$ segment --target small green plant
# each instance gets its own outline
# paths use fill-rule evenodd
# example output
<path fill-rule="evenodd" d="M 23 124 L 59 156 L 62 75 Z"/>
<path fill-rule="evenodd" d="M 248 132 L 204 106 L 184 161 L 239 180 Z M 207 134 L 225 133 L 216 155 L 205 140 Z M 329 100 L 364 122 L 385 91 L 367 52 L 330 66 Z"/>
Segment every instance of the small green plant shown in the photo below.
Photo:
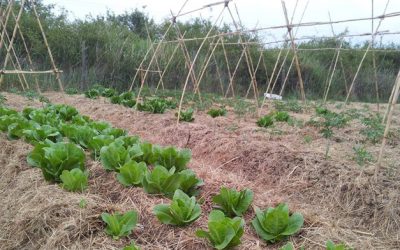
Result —
<path fill-rule="evenodd" d="M 66 94 L 71 95 L 75 95 L 79 93 L 79 92 L 76 88 L 70 87 L 71 88 L 67 88 L 65 91 Z"/>
<path fill-rule="evenodd" d="M 74 168 L 76 169 L 68 170 L 64 170 L 60 176 L 61 182 L 62 182 L 61 186 L 65 189 L 72 192 L 81 192 L 85 190 L 88 186 L 88 173 L 87 171 L 83 171 L 78 168 Z"/>
<path fill-rule="evenodd" d="M 81 148 L 72 143 L 58 142 L 60 143 L 54 143 L 48 140 L 44 141 L 46 142 L 38 143 L 35 147 L 32 152 L 28 154 L 27 161 L 31 166 L 38 167 L 42 170 L 44 177 L 47 181 L 56 182 L 61 182 L 60 176 L 64 170 L 71 170 L 77 168 L 83 171 L 85 170 L 84 161 L 85 163 L 85 154 Z"/>
<path fill-rule="evenodd" d="M 290 242 L 288 242 L 288 243 L 281 247 L 279 250 L 295 250 L 295 249 L 292 243 Z"/>
<path fill-rule="evenodd" d="M 181 111 L 179 117 L 179 121 L 191 122 L 194 121 L 194 117 L 193 116 L 194 110 L 190 108 L 185 111 Z M 178 113 L 176 113 L 175 116 L 178 117 Z"/>
<path fill-rule="evenodd" d="M 3 96 L 5 95 L 0 94 L 0 105 L 5 105 L 3 104 L 7 101 L 6 97 Z"/>
<path fill-rule="evenodd" d="M 140 250 L 140 248 L 136 245 L 134 241 L 132 241 L 131 240 L 130 245 L 124 247 L 122 250 Z"/>
<path fill-rule="evenodd" d="M 163 204 L 157 205 L 154 207 L 153 212 L 162 223 L 172 225 L 178 226 L 182 226 L 187 225 L 193 222 L 199 218 L 201 214 L 201 210 L 200 206 L 196 201 L 195 197 L 190 197 L 179 189 L 175 191 L 171 204 L 167 205 Z"/>
<path fill-rule="evenodd" d="M 113 104 L 121 104 L 122 98 L 121 100 L 120 96 L 117 95 L 115 96 L 110 97 L 110 102 Z"/>
<path fill-rule="evenodd" d="M 274 208 L 271 207 L 263 211 L 257 208 L 256 209 L 256 217 L 253 219 L 252 224 L 256 231 L 259 236 L 266 241 L 273 243 L 284 239 L 287 237 L 296 233 L 300 230 L 302 226 L 304 221 L 303 216 L 299 213 L 295 213 L 289 216 L 289 210 L 287 204 L 280 204 Z"/>
<path fill-rule="evenodd" d="M 326 243 L 326 250 L 350 250 L 353 249 L 348 247 L 344 244 L 335 244 L 330 240 L 329 239 Z"/>
<path fill-rule="evenodd" d="M 244 220 L 239 217 L 231 218 L 225 216 L 223 212 L 218 210 L 212 210 L 208 218 L 208 226 L 209 232 L 202 230 L 196 230 L 196 236 L 202 238 L 207 238 L 215 249 L 227 249 L 239 245 L 241 242 L 241 238 L 243 234 L 244 230 Z"/>
<path fill-rule="evenodd" d="M 260 127 L 265 127 L 265 128 L 273 125 L 274 122 L 273 117 L 272 115 L 267 115 L 261 118 L 257 121 L 257 125 Z"/>
<path fill-rule="evenodd" d="M 136 106 L 139 111 L 143 111 L 150 112 L 156 114 L 160 114 L 164 113 L 166 109 L 171 107 L 170 102 L 164 99 L 158 98 L 151 98 L 153 99 L 148 99 L 146 100 L 142 103 L 137 103 L 137 105 Z"/>
<path fill-rule="evenodd" d="M 366 150 L 365 146 L 361 145 L 357 145 L 353 147 L 353 150 L 355 154 L 354 159 L 360 166 L 364 165 L 365 163 L 373 161 L 373 157 L 372 157 L 371 153 L 370 153 Z"/>
<path fill-rule="evenodd" d="M 279 122 L 288 122 L 290 117 L 288 113 L 284 111 L 279 111 L 275 113 L 274 116 L 275 120 Z"/>
<path fill-rule="evenodd" d="M 101 92 L 101 96 L 106 97 L 111 97 L 117 94 L 117 91 L 114 89 L 110 88 L 106 88 Z"/>
<path fill-rule="evenodd" d="M 250 205 L 253 199 L 253 193 L 251 190 L 247 189 L 241 191 L 237 191 L 233 189 L 229 189 L 222 187 L 219 194 L 213 197 L 212 201 L 219 206 L 219 209 L 223 211 L 228 217 L 241 216 L 246 212 Z"/>
<path fill-rule="evenodd" d="M 174 167 L 168 170 L 164 167 L 159 165 L 154 168 L 151 172 L 149 171 L 143 179 L 142 184 L 145 192 L 151 194 L 164 194 L 170 196 L 179 188 L 180 184 L 180 175 L 175 174 L 175 169 Z"/>
<path fill-rule="evenodd" d="M 308 135 L 306 135 L 303 137 L 303 141 L 308 144 L 312 142 L 313 139 L 312 136 Z"/>
<path fill-rule="evenodd" d="M 218 109 L 211 109 L 206 113 L 209 115 L 213 118 L 215 118 L 221 116 L 225 116 L 227 112 L 225 108 L 222 108 Z"/>
<path fill-rule="evenodd" d="M 87 98 L 93 99 L 97 99 L 100 95 L 100 94 L 99 90 L 95 89 L 91 89 L 89 90 L 84 93 Z"/>
<path fill-rule="evenodd" d="M 87 206 L 87 200 L 83 198 L 82 198 L 79 203 L 79 207 L 82 209 L 86 208 Z"/>
<path fill-rule="evenodd" d="M 109 235 L 113 237 L 113 239 L 117 240 L 121 237 L 128 236 L 136 226 L 138 220 L 138 216 L 136 211 L 132 210 L 122 214 L 121 214 L 117 212 L 113 214 L 105 213 L 101 214 L 102 219 L 107 225 L 105 229 L 105 232 Z"/>
<path fill-rule="evenodd" d="M 282 101 L 274 101 L 274 106 L 277 111 L 289 111 L 297 113 L 301 113 L 303 111 L 303 107 L 299 103 L 297 100 L 290 100 L 286 102 Z"/>
<path fill-rule="evenodd" d="M 134 161 L 130 161 L 126 163 L 119 169 L 119 175 L 118 173 L 117 178 L 120 183 L 125 186 L 136 186 L 141 185 L 142 182 L 144 177 L 147 173 L 148 169 L 146 165 L 146 163 L 142 162 L 138 163 Z"/>
<path fill-rule="evenodd" d="M 382 125 L 382 120 L 381 116 L 377 115 L 375 116 L 370 116 L 363 119 L 362 118 L 362 123 L 365 127 L 366 128 L 361 129 L 360 133 L 363 135 L 370 141 L 374 144 L 377 143 L 382 140 L 384 134 L 384 130 L 385 128 L 383 123 Z"/>

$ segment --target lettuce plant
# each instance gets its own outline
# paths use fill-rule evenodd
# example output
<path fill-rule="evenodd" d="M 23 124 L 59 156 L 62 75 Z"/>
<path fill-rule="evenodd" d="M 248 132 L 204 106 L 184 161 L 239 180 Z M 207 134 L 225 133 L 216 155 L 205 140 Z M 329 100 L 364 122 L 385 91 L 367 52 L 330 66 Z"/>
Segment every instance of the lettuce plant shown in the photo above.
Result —
<path fill-rule="evenodd" d="M 127 132 L 125 130 L 117 128 L 110 127 L 108 128 L 104 129 L 106 130 L 101 131 L 101 134 L 106 135 L 110 135 L 115 137 L 113 138 L 123 137 L 121 136 L 126 136 Z"/>
<path fill-rule="evenodd" d="M 145 111 L 157 114 L 161 114 L 165 112 L 165 111 L 169 106 L 168 102 L 166 100 L 158 98 L 153 98 L 155 99 L 150 99 L 145 101 L 143 104 L 139 103 L 137 105 L 137 109 L 140 111 Z"/>
<path fill-rule="evenodd" d="M 24 118 L 21 117 L 21 119 L 17 120 L 9 125 L 7 129 L 7 135 L 10 140 L 22 138 L 24 135 L 23 131 L 27 129 L 31 129 L 33 125 L 33 124 Z"/>
<path fill-rule="evenodd" d="M 144 162 L 148 164 L 152 164 L 154 163 L 153 146 L 151 143 L 145 142 L 141 143 L 137 142 L 133 144 L 128 149 L 133 160 L 137 161 L 138 162 Z M 127 143 L 125 144 L 129 144 L 131 143 Z"/>
<path fill-rule="evenodd" d="M 89 90 L 84 93 L 87 98 L 93 99 L 97 99 L 100 95 L 100 91 L 96 89 L 91 89 Z"/>
<path fill-rule="evenodd" d="M 28 155 L 27 160 L 30 165 L 41 169 L 44 176 L 45 180 L 53 182 L 61 182 L 60 176 L 64 170 L 71 170 L 75 168 L 79 168 L 83 171 L 85 168 L 84 164 L 85 160 L 85 154 L 81 148 L 72 143 L 58 142 L 60 143 L 54 143 L 48 140 L 44 141 L 46 142 L 39 143 L 35 146 L 32 152 Z"/>
<path fill-rule="evenodd" d="M 74 116 L 78 114 L 78 112 L 75 108 L 71 106 L 65 105 L 59 104 L 61 105 L 52 105 L 53 108 L 58 115 L 59 113 L 60 118 L 65 121 L 70 121 Z"/>
<path fill-rule="evenodd" d="M 65 124 L 61 127 L 61 131 L 64 136 L 68 138 L 73 142 L 82 146 L 82 147 L 87 149 L 89 146 L 89 142 L 97 135 L 97 131 L 87 126 L 81 126 L 66 124 Z"/>
<path fill-rule="evenodd" d="M 206 113 L 209 115 L 213 118 L 220 116 L 225 116 L 227 112 L 225 108 L 220 108 L 222 109 L 211 109 Z"/>
<path fill-rule="evenodd" d="M 193 116 L 194 110 L 190 108 L 191 109 L 189 109 L 185 111 L 181 111 L 179 117 L 179 121 L 191 122 L 194 121 L 194 117 Z M 176 113 L 175 116 L 178 117 L 178 113 Z"/>
<path fill-rule="evenodd" d="M 258 235 L 266 241 L 273 243 L 281 240 L 287 237 L 296 233 L 300 230 L 302 226 L 304 221 L 303 216 L 299 213 L 295 213 L 289 216 L 289 210 L 287 204 L 280 204 L 275 208 L 271 207 L 263 211 L 256 209 L 256 217 L 253 219 L 252 224 L 256 231 Z"/>
<path fill-rule="evenodd" d="M 290 117 L 288 113 L 284 111 L 279 111 L 275 113 L 274 116 L 275 120 L 279 122 L 286 122 L 288 121 Z"/>
<path fill-rule="evenodd" d="M 233 189 L 229 189 L 222 187 L 219 194 L 213 197 L 213 202 L 219 206 L 219 209 L 223 211 L 228 217 L 241 216 L 247 211 L 253 199 L 253 193 L 251 190 L 247 189 L 240 191 L 239 192 Z"/>
<path fill-rule="evenodd" d="M 0 106 L 0 117 L 5 116 L 16 114 L 18 114 L 18 112 L 14 110 L 10 109 L 6 107 Z"/>
<path fill-rule="evenodd" d="M 109 88 L 105 88 L 101 93 L 102 96 L 105 97 L 110 97 L 114 96 L 117 92 L 115 89 Z"/>
<path fill-rule="evenodd" d="M 100 151 L 100 159 L 103 166 L 106 170 L 117 171 L 127 162 L 130 160 L 130 156 L 128 151 L 123 145 L 123 141 L 120 140 L 116 140 L 116 141 L 112 143 L 107 146 L 102 147 Z"/>
<path fill-rule="evenodd" d="M 273 125 L 273 119 L 272 115 L 267 115 L 261 118 L 257 121 L 257 125 L 260 127 L 268 127 L 272 125 Z"/>
<path fill-rule="evenodd" d="M 243 234 L 244 230 L 244 220 L 239 217 L 231 218 L 225 216 L 223 212 L 218 210 L 212 210 L 209 216 L 208 222 L 208 226 L 209 232 L 202 230 L 197 230 L 195 235 L 201 238 L 207 238 L 211 243 L 214 248 L 219 249 L 225 249 L 233 247 L 239 245 L 241 242 L 241 238 Z"/>
<path fill-rule="evenodd" d="M 130 161 L 126 163 L 119 169 L 119 173 L 117 176 L 118 181 L 123 185 L 126 186 L 136 186 L 141 185 L 142 182 L 144 177 L 147 173 L 148 170 L 146 164 L 143 162 L 138 163 L 134 161 Z"/>
<path fill-rule="evenodd" d="M 122 100 L 120 97 L 121 96 L 116 95 L 111 97 L 110 98 L 110 102 L 113 104 L 120 104 Z"/>
<path fill-rule="evenodd" d="M 26 140 L 31 143 L 35 143 L 39 142 L 47 140 L 46 139 L 50 140 L 54 142 L 58 142 L 62 140 L 62 136 L 58 130 L 58 129 L 53 127 L 49 125 L 42 125 L 36 124 L 31 127 L 31 128 L 23 130 L 23 133 Z"/>
<path fill-rule="evenodd" d="M 179 189 L 175 191 L 172 201 L 172 203 L 168 205 L 164 204 L 160 204 L 155 206 L 153 210 L 154 213 L 161 222 L 165 224 L 173 225 L 178 226 L 182 226 L 187 225 L 193 222 L 199 218 L 201 214 L 201 209 L 199 204 L 197 204 L 195 197 L 190 197 Z"/>
<path fill-rule="evenodd" d="M 175 167 L 176 171 L 178 172 L 183 170 L 187 168 L 187 165 L 191 159 L 191 152 L 189 149 L 177 150 L 176 148 L 172 147 L 160 148 L 162 147 L 153 147 L 153 155 L 154 159 L 153 159 L 155 164 L 163 166 L 168 169 Z"/>
<path fill-rule="evenodd" d="M 204 185 L 204 182 L 196 176 L 196 174 L 191 170 L 189 168 L 178 173 L 180 176 L 180 182 L 179 189 L 183 191 L 185 193 L 192 196 L 195 196 L 199 193 L 198 188 Z"/>
<path fill-rule="evenodd" d="M 174 167 L 169 170 L 162 166 L 156 166 L 152 171 L 147 173 L 142 182 L 145 192 L 152 194 L 164 194 L 168 196 L 172 195 L 180 186 L 180 175 L 175 174 L 175 169 Z"/>
<path fill-rule="evenodd" d="M 100 157 L 100 151 L 102 147 L 107 146 L 113 142 L 115 141 L 114 137 L 109 135 L 98 135 L 91 138 L 88 143 L 88 149 L 92 150 L 94 158 L 94 159 L 98 159 L 96 158 Z"/>
<path fill-rule="evenodd" d="M 138 219 L 138 215 L 136 211 L 132 210 L 122 214 L 121 214 L 117 212 L 113 214 L 105 213 L 101 214 L 102 219 L 107 225 L 105 229 L 105 232 L 109 235 L 113 237 L 113 239 L 117 240 L 121 237 L 128 236 L 136 226 Z"/>
<path fill-rule="evenodd" d="M 72 192 L 76 192 L 81 191 L 81 192 L 87 188 L 88 184 L 88 173 L 87 171 L 83 171 L 79 168 L 75 168 L 71 170 L 64 170 L 60 176 L 60 178 L 62 182 L 61 186 L 65 189 Z"/>

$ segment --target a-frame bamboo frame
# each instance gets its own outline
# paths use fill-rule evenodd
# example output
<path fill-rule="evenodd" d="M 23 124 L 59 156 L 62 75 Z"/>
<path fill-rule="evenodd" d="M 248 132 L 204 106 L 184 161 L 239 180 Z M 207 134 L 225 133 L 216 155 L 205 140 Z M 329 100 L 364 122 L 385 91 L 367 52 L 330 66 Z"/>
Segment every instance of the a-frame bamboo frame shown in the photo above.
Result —
<path fill-rule="evenodd" d="M 64 91 L 60 76 L 61 71 L 57 68 L 41 22 L 34 1 L 30 0 L 21 0 L 18 13 L 15 17 L 13 10 L 15 0 L 9 1 L 0 18 L 0 31 L 1 29 L 0 50 L 4 47 L 6 50 L 6 54 L 2 68 L 0 71 L 0 86 L 3 84 L 5 75 L 10 74 L 17 74 L 21 84 L 21 88 L 24 90 L 30 88 L 29 84 L 25 76 L 26 74 L 30 74 L 34 75 L 36 89 L 40 94 L 40 87 L 36 74 L 54 74 L 58 83 L 59 89 L 62 93 Z M 26 44 L 22 29 L 21 30 L 20 20 L 27 2 L 31 4 L 35 19 L 37 23 L 51 63 L 52 68 L 51 70 L 37 71 L 34 70 L 34 65 L 28 48 Z M 21 65 L 18 57 L 14 48 L 14 43 L 18 34 L 23 43 L 29 65 L 29 70 L 24 70 Z M 6 29 L 11 17 L 13 18 L 15 22 L 12 33 L 10 37 Z M 7 66 L 10 61 L 14 69 L 12 70 L 7 70 Z"/>

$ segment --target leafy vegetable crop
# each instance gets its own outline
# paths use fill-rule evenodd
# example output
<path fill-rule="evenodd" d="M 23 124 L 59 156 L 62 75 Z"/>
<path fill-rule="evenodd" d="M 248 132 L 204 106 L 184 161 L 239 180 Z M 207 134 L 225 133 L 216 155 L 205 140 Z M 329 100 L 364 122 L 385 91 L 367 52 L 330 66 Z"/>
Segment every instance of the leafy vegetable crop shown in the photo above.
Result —
<path fill-rule="evenodd" d="M 117 176 L 118 181 L 125 186 L 136 186 L 141 185 L 142 182 L 144 177 L 147 173 L 148 170 L 146 164 L 143 162 L 138 163 L 134 161 L 130 161 L 126 163 L 119 169 L 119 173 Z"/>
<path fill-rule="evenodd" d="M 107 225 L 105 229 L 106 233 L 111 236 L 116 240 L 117 240 L 121 237 L 128 236 L 136 226 L 138 218 L 137 212 L 133 210 L 129 211 L 124 214 L 121 214 L 117 212 L 114 214 L 104 213 L 101 215 L 102 219 Z"/>
<path fill-rule="evenodd" d="M 199 218 L 201 214 L 201 209 L 199 204 L 197 204 L 195 197 L 190 197 L 179 189 L 175 191 L 172 201 L 170 205 L 161 204 L 154 207 L 153 211 L 157 217 L 162 223 L 167 224 L 179 226 L 183 226 L 191 223 Z"/>
<path fill-rule="evenodd" d="M 176 148 L 172 147 L 164 147 L 166 148 L 158 147 L 153 147 L 153 161 L 156 165 L 160 165 L 168 169 L 168 170 L 174 167 L 177 172 L 179 172 L 187 168 L 187 164 L 190 162 L 191 158 L 191 151 L 187 149 L 177 150 Z"/>
<path fill-rule="evenodd" d="M 223 212 L 218 210 L 212 210 L 209 216 L 208 223 L 208 227 L 209 231 L 199 230 L 196 231 L 196 236 L 202 238 L 206 238 L 210 241 L 214 248 L 219 249 L 225 249 L 233 247 L 239 245 L 241 242 L 241 238 L 243 234 L 244 230 L 244 220 L 239 217 L 236 217 L 232 219 L 225 216 Z"/>
<path fill-rule="evenodd" d="M 252 224 L 256 231 L 258 235 L 266 241 L 274 243 L 283 239 L 298 232 L 302 226 L 304 221 L 303 217 L 300 213 L 295 213 L 289 217 L 289 210 L 287 204 L 280 204 L 275 208 L 271 207 L 263 211 L 256 209 L 256 217 L 253 219 Z"/>
<path fill-rule="evenodd" d="M 42 170 L 44 177 L 47 181 L 56 182 L 61 182 L 60 176 L 64 170 L 71 170 L 75 168 L 79 168 L 80 170 L 84 171 L 85 154 L 81 148 L 72 143 L 58 142 L 60 143 L 54 143 L 48 140 L 37 144 L 27 158 L 28 163 L 32 166 L 40 168 Z"/>
<path fill-rule="evenodd" d="M 62 184 L 61 186 L 65 189 L 73 192 L 82 191 L 86 189 L 88 185 L 88 173 L 87 171 L 83 171 L 79 168 L 75 168 L 71 170 L 64 170 L 60 176 L 61 182 L 62 180 Z"/>
<path fill-rule="evenodd" d="M 273 117 L 272 115 L 267 115 L 261 118 L 257 121 L 257 125 L 261 127 L 268 127 L 272 125 L 273 125 L 274 122 Z"/>
<path fill-rule="evenodd" d="M 253 193 L 251 190 L 247 189 L 240 191 L 239 192 L 233 189 L 229 189 L 222 187 L 219 194 L 213 197 L 213 202 L 217 204 L 219 207 L 228 217 L 241 216 L 246 212 L 250 205 L 253 199 Z"/>
<path fill-rule="evenodd" d="M 225 116 L 227 112 L 226 109 L 222 108 L 220 109 L 211 109 L 206 113 L 209 115 L 213 118 L 220 116 Z"/>

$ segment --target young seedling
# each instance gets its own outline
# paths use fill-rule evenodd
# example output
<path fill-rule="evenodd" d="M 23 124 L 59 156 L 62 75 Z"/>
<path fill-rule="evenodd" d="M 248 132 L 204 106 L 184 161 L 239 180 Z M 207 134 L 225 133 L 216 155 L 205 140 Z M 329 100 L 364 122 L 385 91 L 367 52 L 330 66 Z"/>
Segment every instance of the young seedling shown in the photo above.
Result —
<path fill-rule="evenodd" d="M 117 240 L 121 237 L 128 236 L 136 226 L 138 218 L 137 212 L 133 210 L 132 210 L 122 214 L 121 214 L 117 212 L 113 214 L 105 213 L 104 212 L 101 216 L 102 220 L 107 224 L 105 230 L 107 234 L 113 237 L 113 239 Z"/>
<path fill-rule="evenodd" d="M 233 189 L 229 189 L 222 187 L 219 194 L 213 197 L 212 201 L 219 206 L 219 209 L 223 211 L 228 217 L 241 216 L 246 212 L 250 205 L 253 199 L 253 193 L 251 190 L 247 189 L 240 191 L 239 192 Z"/>

